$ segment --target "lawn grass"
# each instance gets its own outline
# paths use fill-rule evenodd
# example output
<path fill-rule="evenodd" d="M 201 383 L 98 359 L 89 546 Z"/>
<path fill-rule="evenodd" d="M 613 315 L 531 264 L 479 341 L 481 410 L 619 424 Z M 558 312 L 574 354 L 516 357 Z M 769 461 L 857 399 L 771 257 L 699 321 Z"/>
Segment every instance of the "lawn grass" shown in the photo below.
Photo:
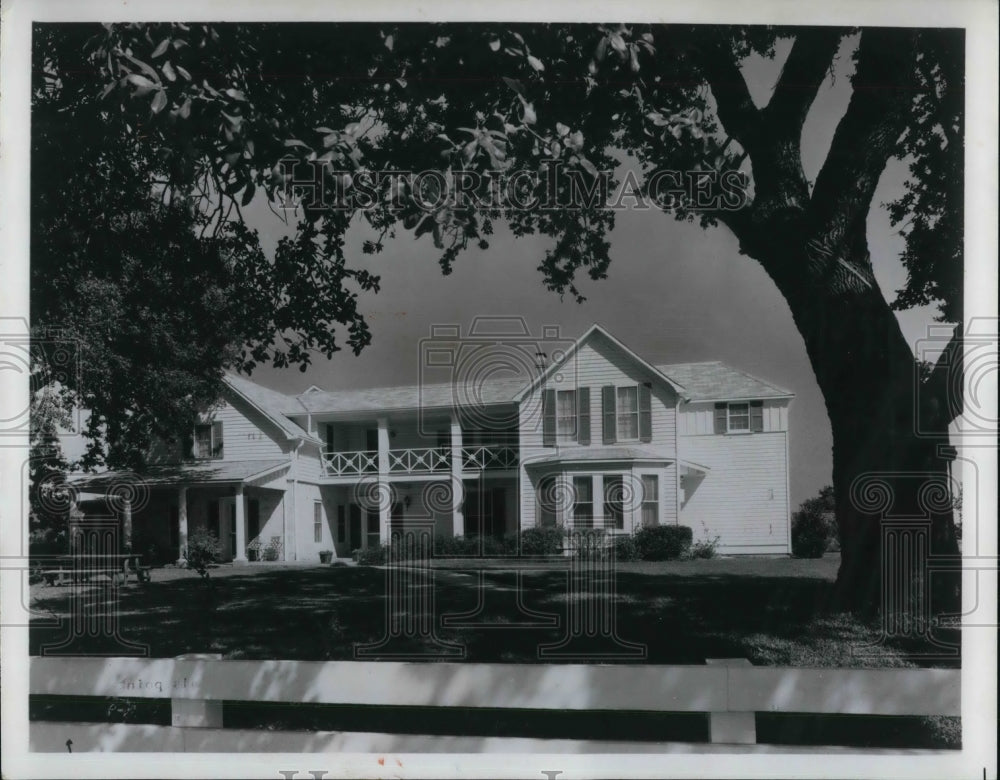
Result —
<path fill-rule="evenodd" d="M 613 654 L 592 660 L 615 663 L 703 664 L 707 658 L 747 658 L 755 665 L 806 667 L 896 667 L 916 665 L 902 646 L 881 641 L 878 625 L 827 610 L 838 561 L 834 555 L 817 561 L 776 558 L 753 558 L 624 563 L 618 566 L 613 599 L 618 640 L 598 640 L 581 648 Z M 218 568 L 208 585 L 194 573 L 171 569 L 155 570 L 151 584 L 118 588 L 119 635 L 127 641 L 147 646 L 153 658 L 208 651 L 232 659 L 354 660 L 356 643 L 376 644 L 387 636 L 387 569 L 346 566 L 285 567 L 249 566 Z M 384 649 L 432 662 L 442 649 L 463 647 L 466 661 L 530 663 L 581 662 L 581 657 L 539 657 L 539 646 L 564 639 L 570 607 L 580 596 L 569 591 L 569 561 L 482 565 L 482 560 L 435 561 L 433 576 L 413 571 L 421 593 L 434 595 L 437 618 L 432 636 L 398 637 Z M 757 715 L 762 741 L 790 744 L 900 745 L 955 748 L 961 744 L 958 718 L 868 719 L 866 727 L 855 717 Z M 357 710 L 346 714 L 335 707 L 291 708 L 244 704 L 226 711 L 242 725 L 281 728 L 342 729 L 345 722 L 357 723 Z M 73 588 L 37 585 L 32 588 L 31 654 L 65 638 Z M 505 731 L 537 735 L 530 713 L 514 715 L 491 711 L 455 720 L 453 713 L 424 712 L 414 719 L 424 730 L 437 726 L 452 734 L 459 722 L 468 733 L 487 732 L 507 717 Z M 635 732 L 695 741 L 708 726 L 702 717 L 664 715 L 663 726 Z M 72 653 L 124 655 L 110 643 L 87 638 L 74 641 Z M 591 724 L 582 715 L 578 720 L 559 718 L 552 733 L 585 733 Z M 476 612 L 480 612 L 464 626 L 442 626 L 441 616 Z M 402 730 L 415 714 L 378 712 L 372 718 L 390 718 Z M 613 656 L 622 647 L 645 647 L 644 657 Z M 110 591 L 94 587 L 79 592 L 94 599 Z M 37 700 L 38 713 L 65 705 Z M 958 657 L 922 664 L 957 667 Z M 61 626 L 45 626 L 45 614 L 62 620 Z M 551 617 L 558 625 L 539 625 Z"/>
<path fill-rule="evenodd" d="M 814 561 L 779 558 L 742 558 L 620 564 L 615 577 L 614 614 L 617 636 L 626 643 L 646 647 L 640 662 L 666 664 L 704 663 L 706 658 L 747 657 L 753 664 L 846 667 L 911 665 L 903 647 L 879 643 L 880 627 L 848 615 L 826 612 L 838 561 L 830 557 Z M 147 647 L 154 658 L 196 652 L 221 653 L 225 658 L 324 660 L 353 660 L 356 644 L 375 644 L 387 635 L 387 569 L 365 567 L 258 567 L 220 569 L 208 585 L 192 572 L 157 569 L 150 584 L 117 589 L 120 637 Z M 419 573 L 419 593 L 434 595 L 436 616 L 434 635 L 399 639 L 394 646 L 431 661 L 444 643 L 464 648 L 466 661 L 539 663 L 538 646 L 557 643 L 567 632 L 568 606 L 581 597 L 569 591 L 569 564 L 560 561 L 541 563 L 530 569 L 482 568 L 480 561 L 437 562 L 432 577 Z M 73 588 L 37 585 L 32 588 L 32 606 L 39 617 L 31 623 L 31 653 L 40 654 L 42 644 L 58 642 L 66 633 Z M 462 625 L 441 625 L 442 616 L 473 612 L 482 601 L 480 615 Z M 97 638 L 76 642 L 81 654 L 99 651 Z M 601 651 L 611 651 L 610 662 L 630 662 L 630 658 L 614 656 L 615 642 L 604 642 Z M 41 615 L 52 615 L 63 622 L 54 627 L 44 625 Z M 937 660 L 933 665 L 958 666 L 958 658 Z M 101 590 L 82 590 L 95 599 Z"/>

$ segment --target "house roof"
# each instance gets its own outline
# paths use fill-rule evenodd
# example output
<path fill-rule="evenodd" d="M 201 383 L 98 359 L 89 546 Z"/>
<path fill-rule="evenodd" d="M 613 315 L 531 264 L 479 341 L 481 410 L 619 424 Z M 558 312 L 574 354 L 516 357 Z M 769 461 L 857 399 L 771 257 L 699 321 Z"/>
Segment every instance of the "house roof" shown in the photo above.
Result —
<path fill-rule="evenodd" d="M 795 396 L 791 392 L 718 361 L 670 364 L 657 366 L 659 371 L 673 379 L 684 387 L 692 401 L 761 399 L 776 398 L 789 398 Z"/>
<path fill-rule="evenodd" d="M 644 368 L 664 383 L 668 385 L 683 398 L 687 399 L 687 394 L 684 387 L 674 380 L 664 374 L 657 368 L 642 358 L 598 324 L 594 323 L 591 327 L 576 340 L 567 352 L 566 360 L 579 350 L 581 346 L 598 334 L 616 347 L 634 362 Z M 560 368 L 561 363 L 553 362 L 517 394 L 515 400 L 519 401 L 531 390 L 543 381 L 547 376 Z"/>
<path fill-rule="evenodd" d="M 352 390 L 309 392 L 293 397 L 286 397 L 284 409 L 286 414 L 370 411 L 386 411 L 410 409 L 451 408 L 457 401 L 465 405 L 477 404 L 486 405 L 513 403 L 517 393 L 526 386 L 528 379 L 516 379 L 494 380 L 470 387 L 449 383 L 398 386 Z"/>
<path fill-rule="evenodd" d="M 140 475 L 124 471 L 107 471 L 95 474 L 69 475 L 68 480 L 71 486 L 80 491 L 104 491 L 114 487 L 134 483 L 138 478 L 145 487 L 191 484 L 242 482 L 269 474 L 291 464 L 289 459 L 269 460 L 235 461 L 215 460 L 188 462 L 148 466 Z"/>
<path fill-rule="evenodd" d="M 618 446 L 597 448 L 587 447 L 562 447 L 556 452 L 539 457 L 524 458 L 524 466 L 542 465 L 552 463 L 563 463 L 579 461 L 645 460 L 666 461 L 673 461 L 674 457 L 652 449 L 632 446 Z"/>
<path fill-rule="evenodd" d="M 294 411 L 303 414 L 306 410 L 300 408 L 295 409 L 293 397 L 257 384 L 246 378 L 232 373 L 227 373 L 224 378 L 227 385 L 274 424 L 290 439 L 308 439 L 314 441 L 320 441 L 286 416 Z"/>

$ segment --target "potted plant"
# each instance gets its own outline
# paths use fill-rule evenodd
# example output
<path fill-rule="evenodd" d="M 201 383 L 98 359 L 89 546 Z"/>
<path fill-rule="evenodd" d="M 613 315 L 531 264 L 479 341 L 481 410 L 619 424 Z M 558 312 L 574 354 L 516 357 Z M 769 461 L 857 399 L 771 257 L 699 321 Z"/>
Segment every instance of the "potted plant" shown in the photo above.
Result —
<path fill-rule="evenodd" d="M 321 550 L 319 554 L 321 564 L 328 564 L 332 561 L 333 551 L 331 550 Z"/>

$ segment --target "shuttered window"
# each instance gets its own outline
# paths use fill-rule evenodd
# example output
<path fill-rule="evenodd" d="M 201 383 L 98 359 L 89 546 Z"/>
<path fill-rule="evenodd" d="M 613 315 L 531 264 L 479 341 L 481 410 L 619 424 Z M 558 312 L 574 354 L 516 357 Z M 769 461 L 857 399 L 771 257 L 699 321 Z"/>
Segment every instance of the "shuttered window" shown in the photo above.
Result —
<path fill-rule="evenodd" d="M 728 431 L 733 432 L 750 431 L 750 407 L 748 403 L 730 403 L 728 407 Z"/>
<path fill-rule="evenodd" d="M 764 428 L 763 423 L 763 401 L 752 401 L 750 404 L 750 427 L 753 432 L 763 432 Z"/>
<path fill-rule="evenodd" d="M 618 440 L 637 440 L 639 436 L 639 409 L 638 386 L 617 387 L 616 423 Z"/>
<path fill-rule="evenodd" d="M 558 441 L 575 441 L 577 429 L 577 399 L 575 390 L 556 391 L 556 427 Z"/>
<path fill-rule="evenodd" d="M 192 446 L 192 454 L 195 459 L 223 459 L 223 424 L 220 420 L 210 423 L 195 425 Z"/>

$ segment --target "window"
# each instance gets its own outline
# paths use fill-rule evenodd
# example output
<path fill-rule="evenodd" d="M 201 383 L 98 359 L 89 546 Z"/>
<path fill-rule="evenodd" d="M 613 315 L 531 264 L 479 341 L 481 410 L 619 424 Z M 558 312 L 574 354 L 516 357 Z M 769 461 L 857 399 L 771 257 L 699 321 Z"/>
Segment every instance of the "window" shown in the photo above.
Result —
<path fill-rule="evenodd" d="M 557 435 L 559 439 L 566 441 L 572 441 L 576 439 L 577 400 L 575 390 L 557 391 L 556 400 Z"/>
<path fill-rule="evenodd" d="M 637 440 L 639 436 L 639 417 L 638 386 L 628 386 L 616 388 L 617 436 L 619 440 Z"/>
<path fill-rule="evenodd" d="M 216 421 L 211 423 L 195 425 L 192 452 L 192 456 L 197 459 L 221 459 L 223 455 L 222 421 Z"/>
<path fill-rule="evenodd" d="M 346 520 L 346 506 L 340 504 L 337 508 L 337 539 L 338 543 L 342 543 L 346 542 L 347 527 Z"/>
<path fill-rule="evenodd" d="M 730 403 L 728 406 L 728 431 L 750 431 L 750 405 L 747 403 Z"/>
<path fill-rule="evenodd" d="M 658 492 L 659 480 L 657 475 L 651 474 L 645 474 L 641 476 L 643 493 L 641 506 L 642 522 L 642 527 L 650 527 L 658 525 L 659 515 L 659 503 Z"/>
<path fill-rule="evenodd" d="M 318 543 L 322 541 L 322 513 L 323 511 L 322 502 L 316 501 L 314 504 L 314 520 L 313 524 L 314 528 L 314 542 Z"/>
<path fill-rule="evenodd" d="M 606 527 L 617 529 L 624 529 L 624 477 L 620 475 L 606 475 L 603 480 L 604 490 L 604 508 L 607 519 Z"/>
<path fill-rule="evenodd" d="M 538 503 L 538 526 L 543 527 L 554 527 L 557 523 L 557 506 L 558 490 L 556 478 L 552 475 L 543 477 L 539 482 L 537 495 Z"/>
<path fill-rule="evenodd" d="M 574 527 L 591 527 L 593 523 L 593 514 L 594 510 L 593 499 L 593 489 L 592 476 L 573 477 L 574 499 L 573 517 L 574 521 Z"/>

